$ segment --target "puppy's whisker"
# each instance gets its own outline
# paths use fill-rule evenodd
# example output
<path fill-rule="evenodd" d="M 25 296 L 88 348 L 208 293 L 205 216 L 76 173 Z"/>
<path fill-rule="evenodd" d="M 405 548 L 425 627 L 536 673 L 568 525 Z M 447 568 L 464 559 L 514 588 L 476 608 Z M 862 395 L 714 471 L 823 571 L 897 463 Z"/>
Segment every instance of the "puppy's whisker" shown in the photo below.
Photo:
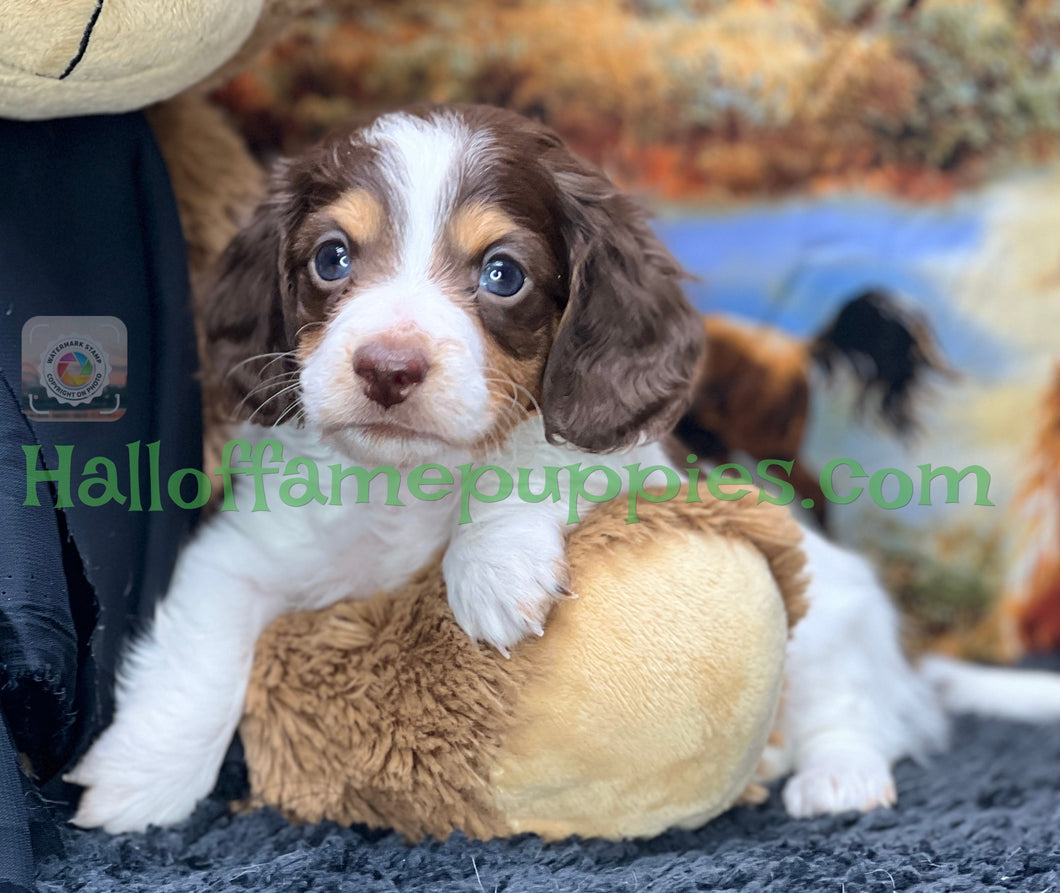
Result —
<path fill-rule="evenodd" d="M 294 413 L 296 417 L 291 421 L 300 422 L 299 413 L 301 408 L 299 402 L 292 402 L 290 406 L 287 407 L 276 420 L 274 424 L 278 425 L 284 422 L 287 417 Z"/>
<path fill-rule="evenodd" d="M 257 360 L 272 358 L 269 363 L 267 363 L 258 371 L 261 373 L 280 360 L 285 357 L 294 357 L 296 351 L 270 352 L 258 354 L 248 357 L 232 366 L 225 374 L 225 379 L 237 370 L 246 365 Z"/>
<path fill-rule="evenodd" d="M 253 421 L 254 416 L 266 408 L 269 403 L 286 394 L 296 390 L 300 387 L 300 381 L 297 381 L 292 384 L 290 384 L 273 394 L 260 403 L 260 404 L 248 417 L 248 421 Z"/>
<path fill-rule="evenodd" d="M 511 428 L 497 424 L 489 431 L 481 446 L 484 458 L 491 459 L 495 453 L 499 454 L 503 451 L 504 445 L 503 437 Z M 498 411 L 498 422 L 518 422 L 519 407 L 517 403 L 518 395 L 513 391 L 509 397 L 510 403 Z M 502 379 L 490 379 L 486 380 L 509 387 L 512 383 Z"/>
<path fill-rule="evenodd" d="M 275 378 L 260 384 L 244 396 L 244 398 L 232 409 L 232 418 L 237 419 L 241 410 L 258 394 L 268 389 L 285 385 L 284 391 L 290 388 L 290 378 Z M 248 420 L 252 419 L 254 414 L 261 410 L 268 402 L 279 395 L 273 394 L 262 401 L 254 410 Z M 298 385 L 297 380 L 293 384 Z"/>
<path fill-rule="evenodd" d="M 325 324 L 325 320 L 314 320 L 316 321 L 311 321 L 304 324 L 299 328 L 295 334 L 295 341 L 303 334 L 301 333 L 314 326 L 321 326 Z M 290 352 L 294 354 L 294 351 Z"/>
<path fill-rule="evenodd" d="M 526 416 L 528 404 L 540 414 L 541 409 L 538 400 L 530 390 L 494 367 L 487 367 L 485 381 L 500 386 L 509 398 L 509 404 L 498 412 L 498 422 L 506 424 L 496 426 L 483 446 L 486 456 L 504 451 L 508 440 L 507 436 Z M 519 463 L 518 447 L 511 457 L 515 464 Z"/>
<path fill-rule="evenodd" d="M 272 394 L 262 402 L 261 406 L 263 407 L 273 400 L 300 387 L 300 381 L 297 380 L 287 384 L 279 390 Z M 279 384 L 283 382 L 276 382 L 273 384 Z"/>
<path fill-rule="evenodd" d="M 491 376 L 487 375 L 485 379 L 487 383 L 501 384 L 506 389 L 512 389 L 511 398 L 512 404 L 518 404 L 520 409 L 524 410 L 527 408 L 521 404 L 520 397 L 535 410 L 540 413 L 541 409 L 539 402 L 533 393 L 527 388 L 507 376 Z"/>
<path fill-rule="evenodd" d="M 296 371 L 287 371 L 278 373 L 263 380 L 250 390 L 246 396 L 249 397 L 263 390 L 277 385 L 282 383 L 285 384 L 297 378 L 299 373 Z"/>
<path fill-rule="evenodd" d="M 256 392 L 264 387 L 267 387 L 279 381 L 286 381 L 299 376 L 298 370 L 284 370 L 266 377 L 260 381 L 251 389 L 250 393 Z"/>

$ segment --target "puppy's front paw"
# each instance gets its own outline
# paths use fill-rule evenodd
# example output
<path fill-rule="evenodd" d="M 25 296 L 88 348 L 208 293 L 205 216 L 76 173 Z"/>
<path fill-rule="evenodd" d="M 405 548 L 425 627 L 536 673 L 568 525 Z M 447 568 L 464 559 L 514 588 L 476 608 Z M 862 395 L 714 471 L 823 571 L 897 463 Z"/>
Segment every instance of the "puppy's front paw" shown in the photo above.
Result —
<path fill-rule="evenodd" d="M 813 754 L 787 782 L 783 791 L 783 801 L 788 812 L 793 817 L 802 818 L 853 811 L 867 812 L 875 808 L 894 806 L 897 799 L 894 780 L 887 761 L 873 747 L 831 747 Z"/>
<path fill-rule="evenodd" d="M 545 620 L 555 600 L 570 596 L 564 542 L 560 526 L 546 521 L 522 521 L 515 516 L 503 522 L 495 522 L 464 530 L 451 543 L 443 560 L 443 571 L 450 604 L 457 622 L 470 638 L 492 645 L 507 657 L 511 647 L 530 634 L 543 635 Z"/>
<path fill-rule="evenodd" d="M 64 780 L 85 787 L 72 823 L 84 828 L 102 828 L 112 834 L 145 830 L 148 825 L 170 825 L 187 818 L 201 798 L 207 796 L 217 776 L 204 761 L 181 760 L 177 754 L 160 755 L 132 739 L 127 732 L 127 723 L 118 720 L 105 731 L 73 770 L 64 776 Z M 177 736 L 179 729 L 172 729 L 169 737 Z"/>

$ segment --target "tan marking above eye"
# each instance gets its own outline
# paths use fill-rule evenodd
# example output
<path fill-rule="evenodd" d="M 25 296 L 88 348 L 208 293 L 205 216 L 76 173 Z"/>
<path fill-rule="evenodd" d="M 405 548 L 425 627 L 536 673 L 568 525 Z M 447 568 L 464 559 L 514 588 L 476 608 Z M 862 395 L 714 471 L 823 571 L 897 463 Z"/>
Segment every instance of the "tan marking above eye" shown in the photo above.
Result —
<path fill-rule="evenodd" d="M 383 206 L 376 197 L 364 189 L 356 189 L 344 193 L 322 211 L 327 214 L 339 225 L 354 243 L 365 245 L 377 242 L 383 234 L 384 220 Z"/>
<path fill-rule="evenodd" d="M 518 228 L 514 220 L 498 206 L 477 203 L 459 209 L 454 215 L 449 225 L 450 236 L 457 249 L 467 257 L 475 257 L 492 244 L 505 238 Z"/>

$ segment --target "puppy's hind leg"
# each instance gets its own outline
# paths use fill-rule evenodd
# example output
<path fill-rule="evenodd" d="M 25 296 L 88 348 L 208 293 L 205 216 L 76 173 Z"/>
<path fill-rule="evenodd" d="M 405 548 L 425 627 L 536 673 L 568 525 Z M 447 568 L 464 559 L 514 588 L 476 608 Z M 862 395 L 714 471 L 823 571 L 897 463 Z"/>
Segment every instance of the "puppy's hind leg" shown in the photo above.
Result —
<path fill-rule="evenodd" d="M 842 653 L 849 645 L 835 642 L 811 661 L 808 654 L 801 654 L 792 642 L 781 727 L 786 763 L 775 767 L 793 773 L 784 785 L 782 798 L 788 814 L 799 818 L 854 810 L 863 811 L 895 805 L 896 794 L 890 761 L 873 729 L 877 722 L 868 692 L 859 684 L 857 667 L 851 665 L 851 655 Z M 810 623 L 810 614 L 803 622 Z"/>
<path fill-rule="evenodd" d="M 794 770 L 782 793 L 789 814 L 799 817 L 895 805 L 896 794 L 891 765 L 902 757 L 922 755 L 942 745 L 947 729 L 944 715 L 928 684 L 908 664 L 900 646 L 898 616 L 866 561 L 807 530 L 805 542 L 810 565 L 809 610 L 790 643 L 786 693 L 780 726 L 788 769 Z"/>
<path fill-rule="evenodd" d="M 101 827 L 112 833 L 142 830 L 150 824 L 169 825 L 187 817 L 215 783 L 225 753 L 239 721 L 256 639 L 273 614 L 264 595 L 246 579 L 238 578 L 216 566 L 217 549 L 207 536 L 191 542 L 179 561 L 169 593 L 159 605 L 150 631 L 132 646 L 119 669 L 114 720 L 65 779 L 86 787 L 73 823 L 83 827 Z"/>
<path fill-rule="evenodd" d="M 819 713 L 809 718 L 806 729 L 793 734 L 796 744 L 792 757 L 795 772 L 784 785 L 782 797 L 787 813 L 797 818 L 850 811 L 868 811 L 876 808 L 893 806 L 898 800 L 889 761 L 869 735 L 853 727 L 841 716 L 828 717 Z"/>

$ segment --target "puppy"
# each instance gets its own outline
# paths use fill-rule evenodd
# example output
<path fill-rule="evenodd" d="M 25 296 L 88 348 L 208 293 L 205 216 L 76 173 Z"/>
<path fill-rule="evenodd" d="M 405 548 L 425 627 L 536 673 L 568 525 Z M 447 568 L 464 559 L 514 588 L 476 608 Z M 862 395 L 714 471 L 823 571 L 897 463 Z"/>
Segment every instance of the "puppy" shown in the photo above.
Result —
<path fill-rule="evenodd" d="M 568 593 L 563 537 L 570 493 L 529 503 L 514 496 L 476 506 L 472 522 L 462 524 L 455 495 L 426 501 L 410 498 L 407 475 L 393 491 L 385 473 L 369 482 L 342 479 L 343 466 L 410 468 L 430 462 L 451 469 L 475 461 L 531 471 L 532 492 L 544 492 L 544 467 L 666 465 L 666 453 L 658 442 L 685 410 L 702 345 L 701 322 L 682 295 L 680 267 L 650 232 L 639 209 L 592 167 L 570 154 L 552 132 L 515 114 L 482 107 L 433 107 L 386 115 L 363 128 L 340 131 L 298 160 L 278 166 L 267 198 L 227 251 L 204 321 L 211 351 L 247 420 L 238 435 L 283 456 L 285 474 L 306 470 L 305 505 L 286 508 L 281 474 L 263 474 L 235 512 L 218 511 L 183 553 L 148 633 L 133 645 L 120 668 L 114 720 L 67 778 L 86 787 L 74 822 L 117 832 L 180 821 L 210 791 L 239 718 L 256 638 L 279 614 L 400 587 L 439 550 L 453 615 L 469 636 L 505 651 L 528 633 L 540 634 L 550 606 Z M 893 803 L 892 762 L 939 746 L 946 730 L 943 703 L 900 653 L 896 615 L 864 561 L 807 532 L 811 571 L 810 610 L 792 642 L 782 750 L 770 754 L 771 772 L 795 772 L 784 791 L 789 810 L 799 815 Z M 310 484 L 325 495 L 340 489 L 343 505 L 321 504 Z M 270 511 L 251 511 L 250 497 L 264 497 Z"/>
<path fill-rule="evenodd" d="M 340 466 L 412 468 L 429 462 L 451 469 L 473 461 L 520 467 L 569 466 L 583 450 L 612 452 L 587 464 L 621 465 L 652 459 L 654 443 L 687 408 L 693 370 L 702 349 L 698 318 L 681 291 L 679 266 L 648 229 L 642 210 L 594 168 L 569 153 L 555 134 L 515 114 L 484 107 L 449 107 L 386 115 L 369 126 L 338 132 L 298 160 L 278 166 L 265 201 L 226 251 L 204 321 L 213 367 L 222 372 L 247 422 L 235 435 L 252 442 L 274 437 L 283 448 L 283 462 L 300 458 L 317 470 L 324 495 L 340 486 L 343 504 L 288 506 L 280 499 L 281 475 L 262 476 L 264 510 L 219 511 L 184 551 L 149 631 L 129 649 L 119 672 L 114 720 L 68 778 L 86 787 L 74 822 L 116 832 L 178 821 L 210 790 L 240 716 L 255 640 L 277 615 L 400 587 L 441 548 L 453 615 L 470 636 L 504 651 L 528 633 L 540 633 L 553 600 L 568 595 L 563 534 L 566 500 L 527 505 L 509 500 L 477 506 L 473 523 L 459 524 L 459 499 L 411 499 L 405 474 L 398 493 L 390 493 L 385 475 L 354 491 L 355 480 L 336 481 Z"/>

